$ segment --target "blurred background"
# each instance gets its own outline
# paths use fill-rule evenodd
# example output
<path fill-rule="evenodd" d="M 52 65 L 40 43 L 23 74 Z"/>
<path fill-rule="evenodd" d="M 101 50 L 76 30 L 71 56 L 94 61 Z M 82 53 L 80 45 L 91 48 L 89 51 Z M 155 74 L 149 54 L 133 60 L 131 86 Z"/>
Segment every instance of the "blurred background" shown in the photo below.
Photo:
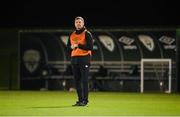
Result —
<path fill-rule="evenodd" d="M 77 16 L 82 16 L 85 20 L 85 26 L 93 33 L 94 41 L 92 63 L 89 76 L 89 89 L 93 91 L 133 91 L 138 92 L 140 91 L 141 67 L 141 59 L 170 59 L 172 62 L 171 75 L 169 72 L 169 64 L 166 62 L 150 63 L 143 65 L 145 66 L 143 71 L 144 77 L 144 91 L 167 91 L 169 86 L 169 76 L 171 76 L 171 84 L 173 92 L 180 92 L 179 67 L 179 56 L 180 20 L 178 6 L 176 2 L 158 1 L 105 1 L 30 1 L 5 1 L 0 4 L 0 85 L 0 89 L 5 90 L 71 90 L 74 88 L 69 56 L 66 51 L 66 46 L 68 35 L 74 30 L 74 18 Z M 101 71 L 102 66 L 104 69 Z"/>

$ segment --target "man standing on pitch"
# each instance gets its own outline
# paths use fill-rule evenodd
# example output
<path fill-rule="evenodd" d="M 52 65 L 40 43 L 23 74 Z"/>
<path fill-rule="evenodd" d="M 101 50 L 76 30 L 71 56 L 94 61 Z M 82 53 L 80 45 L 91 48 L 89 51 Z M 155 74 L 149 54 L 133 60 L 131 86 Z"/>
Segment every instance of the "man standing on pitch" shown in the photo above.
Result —
<path fill-rule="evenodd" d="M 75 31 L 70 34 L 69 39 L 67 45 L 67 49 L 70 54 L 71 58 L 71 62 L 73 69 L 74 79 L 78 97 L 78 101 L 72 106 L 86 106 L 88 103 L 88 78 L 90 63 L 91 58 L 92 54 L 93 44 L 93 39 L 91 33 L 85 28 L 84 24 L 84 20 L 83 18 L 78 16 L 78 17 L 75 18 L 74 24 L 76 29 L 75 30 Z"/>

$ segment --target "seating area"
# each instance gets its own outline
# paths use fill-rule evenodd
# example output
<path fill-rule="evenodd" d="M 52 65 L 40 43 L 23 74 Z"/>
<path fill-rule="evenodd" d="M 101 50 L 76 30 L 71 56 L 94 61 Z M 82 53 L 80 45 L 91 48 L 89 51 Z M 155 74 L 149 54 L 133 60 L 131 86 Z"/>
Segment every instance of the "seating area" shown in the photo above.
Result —
<path fill-rule="evenodd" d="M 91 77 L 94 73 L 98 72 L 99 67 L 102 66 L 106 69 L 107 69 L 107 75 L 103 77 L 98 77 L 98 79 L 102 79 L 103 80 L 116 78 L 117 79 L 124 79 L 126 77 L 127 80 L 129 78 L 127 77 L 138 76 L 139 76 L 139 69 L 140 63 L 138 62 L 123 62 L 125 63 L 119 62 L 112 62 L 114 61 L 107 62 L 101 63 L 103 62 L 96 62 L 96 61 L 91 63 L 89 78 L 91 79 Z M 54 63 L 50 62 L 49 63 L 51 67 L 51 74 L 49 79 L 71 79 L 72 77 L 72 72 L 68 70 L 71 70 L 66 68 L 70 67 L 70 62 L 64 63 L 66 62 L 58 62 Z"/>
<path fill-rule="evenodd" d="M 140 62 L 131 61 L 125 62 L 108 61 L 104 62 L 92 61 L 90 69 L 89 78 L 89 86 L 90 90 L 111 91 L 115 90 L 128 91 L 139 91 L 140 83 Z M 46 66 L 41 69 L 40 74 L 39 76 L 31 78 L 31 77 L 26 78 L 28 77 L 23 78 L 23 89 L 29 88 L 32 84 L 38 83 L 41 84 L 41 87 L 45 87 L 45 89 L 56 90 L 57 89 L 69 90 L 74 87 L 73 80 L 72 68 L 70 63 L 69 61 L 65 62 L 64 61 L 60 62 L 61 61 L 57 62 L 49 62 Z M 147 65 L 145 71 L 147 77 L 144 78 L 145 81 L 157 84 L 157 82 L 161 80 L 163 81 L 167 76 L 167 71 L 164 69 L 162 69 L 162 66 L 157 66 Z M 106 73 L 102 72 L 99 67 L 103 67 L 103 69 L 107 69 L 105 71 Z M 38 84 L 36 88 L 38 88 Z M 156 74 L 155 72 L 156 69 Z M 135 87 L 133 88 L 130 87 Z"/>

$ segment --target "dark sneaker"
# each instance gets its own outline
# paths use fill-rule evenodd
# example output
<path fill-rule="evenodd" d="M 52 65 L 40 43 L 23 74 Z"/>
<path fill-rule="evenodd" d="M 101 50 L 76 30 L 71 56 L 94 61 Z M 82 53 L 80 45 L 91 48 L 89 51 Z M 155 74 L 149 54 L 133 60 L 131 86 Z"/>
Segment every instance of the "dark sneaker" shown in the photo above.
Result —
<path fill-rule="evenodd" d="M 86 106 L 88 103 L 88 101 L 83 101 L 81 104 L 81 106 Z"/>
<path fill-rule="evenodd" d="M 82 102 L 78 101 L 77 100 L 76 104 L 72 105 L 73 106 L 81 106 L 82 104 Z"/>
<path fill-rule="evenodd" d="M 87 102 L 83 101 L 84 102 L 77 101 L 76 104 L 72 105 L 73 106 L 86 106 L 87 104 Z"/>

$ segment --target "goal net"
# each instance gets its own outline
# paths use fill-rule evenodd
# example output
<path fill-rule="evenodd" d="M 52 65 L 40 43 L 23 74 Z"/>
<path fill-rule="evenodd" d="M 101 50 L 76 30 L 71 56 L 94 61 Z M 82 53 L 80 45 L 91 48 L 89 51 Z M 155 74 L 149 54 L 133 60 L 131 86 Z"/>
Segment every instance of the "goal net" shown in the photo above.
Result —
<path fill-rule="evenodd" d="M 171 93 L 171 77 L 172 67 L 172 63 L 171 59 L 141 59 L 141 71 L 140 88 L 140 92 L 142 93 L 147 90 L 152 91 L 156 90 L 162 91 L 166 93 Z"/>

